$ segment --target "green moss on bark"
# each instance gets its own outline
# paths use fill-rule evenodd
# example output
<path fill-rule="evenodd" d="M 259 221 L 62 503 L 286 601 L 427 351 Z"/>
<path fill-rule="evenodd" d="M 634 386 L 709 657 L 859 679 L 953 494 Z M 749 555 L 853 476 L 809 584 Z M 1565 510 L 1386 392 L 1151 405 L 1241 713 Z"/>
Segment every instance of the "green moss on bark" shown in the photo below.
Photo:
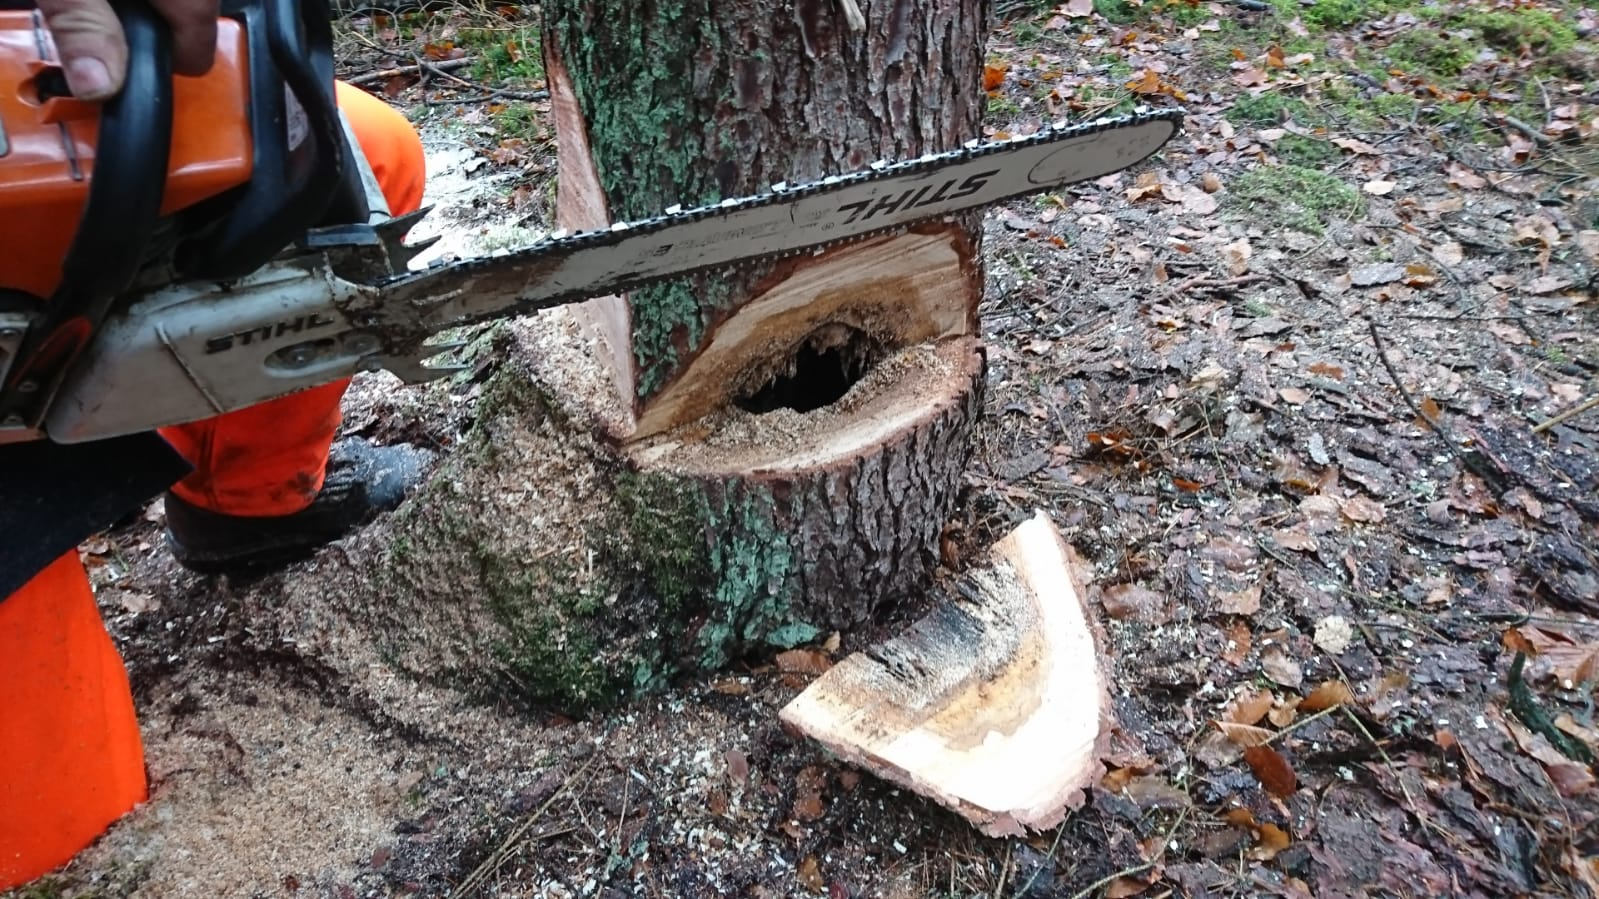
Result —
<path fill-rule="evenodd" d="M 575 76 L 574 89 L 588 125 L 589 139 L 598 176 L 614 220 L 654 216 L 673 204 L 691 206 L 714 203 L 724 196 L 715 166 L 705 164 L 708 154 L 728 148 L 711 146 L 715 108 L 729 98 L 706 89 L 714 84 L 705 71 L 706 61 L 720 58 L 719 11 L 707 0 L 668 0 L 646 3 L 629 0 L 595 0 L 580 13 L 551 7 L 545 27 Z M 704 306 L 723 303 L 727 296 L 701 295 L 702 281 L 686 279 L 633 292 L 636 328 L 633 351 L 640 369 L 639 396 L 647 398 L 662 387 L 678 363 L 677 339 L 696 350 L 705 336 Z"/>

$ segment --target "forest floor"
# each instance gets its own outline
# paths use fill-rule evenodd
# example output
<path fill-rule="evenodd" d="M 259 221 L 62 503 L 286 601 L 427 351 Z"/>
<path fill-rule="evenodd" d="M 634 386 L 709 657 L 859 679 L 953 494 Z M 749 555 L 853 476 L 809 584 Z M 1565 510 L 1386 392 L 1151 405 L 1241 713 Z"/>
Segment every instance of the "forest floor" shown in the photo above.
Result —
<path fill-rule="evenodd" d="M 1599 299 L 1599 9 L 1593 1 L 1070 2 L 1000 3 L 989 42 L 989 130 L 1013 133 L 1144 104 L 1185 106 L 1185 132 L 1137 170 L 990 212 L 985 221 L 990 393 L 958 526 L 978 544 L 1042 507 L 1083 559 L 1092 613 L 1104 623 L 1118 733 L 1107 775 L 1059 829 L 1024 839 L 985 839 L 952 812 L 845 766 L 778 724 L 777 712 L 810 678 L 764 659 L 587 717 L 481 702 L 391 673 L 356 631 L 335 629 L 301 599 L 192 576 L 173 566 L 159 543 L 160 508 L 86 546 L 106 619 L 126 655 L 144 718 L 154 795 L 70 866 L 18 897 L 733 896 L 772 897 L 1599 896 L 1599 721 Z M 547 229 L 555 169 L 533 9 L 452 7 L 424 15 L 352 17 L 341 33 L 341 72 L 409 113 L 429 144 L 435 254 L 518 243 Z M 394 380 L 374 375 L 352 390 L 348 429 L 370 434 L 423 433 L 447 446 L 473 399 L 422 409 Z M 298 568 L 307 579 L 361 548 L 355 539 Z"/>

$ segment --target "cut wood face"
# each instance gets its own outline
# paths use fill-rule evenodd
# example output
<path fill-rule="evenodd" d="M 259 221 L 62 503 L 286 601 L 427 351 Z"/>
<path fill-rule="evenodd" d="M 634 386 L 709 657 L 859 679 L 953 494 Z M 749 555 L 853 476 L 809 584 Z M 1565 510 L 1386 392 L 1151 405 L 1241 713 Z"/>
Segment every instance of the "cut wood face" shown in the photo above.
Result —
<path fill-rule="evenodd" d="M 904 348 L 879 361 L 837 401 L 807 413 L 785 408 L 757 414 L 730 405 L 710 416 L 633 445 L 628 454 L 642 467 L 700 476 L 741 474 L 756 478 L 779 473 L 815 471 L 882 452 L 885 446 L 944 416 L 949 407 L 968 403 L 973 383 L 981 376 L 984 360 L 975 338 L 956 337 Z"/>
<path fill-rule="evenodd" d="M 710 342 L 676 381 L 665 389 L 642 410 L 633 440 L 647 439 L 753 396 L 788 369 L 807 344 L 828 327 L 845 327 L 859 332 L 884 351 L 971 332 L 975 304 L 969 242 L 963 233 L 947 227 L 866 241 L 789 268 L 757 296 L 718 325 Z"/>
<path fill-rule="evenodd" d="M 546 64 L 553 124 L 561 138 L 557 144 L 557 165 L 560 176 L 557 181 L 556 227 L 573 233 L 604 228 L 611 224 L 611 218 L 593 161 L 584 120 L 567 71 L 558 55 L 547 53 Z M 634 371 L 628 349 L 631 345 L 629 309 L 623 297 L 613 295 L 589 300 L 571 307 L 574 317 L 602 346 L 606 355 L 602 362 L 611 377 L 618 399 L 624 400 L 631 413 L 635 386 Z"/>
<path fill-rule="evenodd" d="M 988 564 L 971 572 L 961 586 L 962 598 L 936 609 L 899 637 L 843 659 L 782 710 L 781 717 L 850 762 L 953 808 L 990 836 L 1018 835 L 1054 826 L 1083 799 L 1083 789 L 1103 775 L 1101 760 L 1110 725 L 1109 695 L 1101 658 L 1065 545 L 1048 517 L 1041 511 L 994 546 Z"/>

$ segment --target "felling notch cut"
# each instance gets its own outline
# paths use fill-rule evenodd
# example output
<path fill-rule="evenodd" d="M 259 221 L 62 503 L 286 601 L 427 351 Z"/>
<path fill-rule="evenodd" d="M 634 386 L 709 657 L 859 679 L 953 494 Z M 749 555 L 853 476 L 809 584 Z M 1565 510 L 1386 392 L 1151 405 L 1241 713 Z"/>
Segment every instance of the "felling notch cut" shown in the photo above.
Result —
<path fill-rule="evenodd" d="M 1046 514 L 1039 511 L 993 546 L 985 563 L 962 576 L 957 598 L 940 606 L 898 637 L 847 657 L 821 676 L 782 710 L 781 718 L 849 762 L 935 800 L 968 818 L 988 836 L 1020 836 L 1060 824 L 1068 810 L 1082 805 L 1085 788 L 1100 779 L 1112 723 L 1106 674 L 1080 586 L 1073 573 L 1068 548 Z"/>

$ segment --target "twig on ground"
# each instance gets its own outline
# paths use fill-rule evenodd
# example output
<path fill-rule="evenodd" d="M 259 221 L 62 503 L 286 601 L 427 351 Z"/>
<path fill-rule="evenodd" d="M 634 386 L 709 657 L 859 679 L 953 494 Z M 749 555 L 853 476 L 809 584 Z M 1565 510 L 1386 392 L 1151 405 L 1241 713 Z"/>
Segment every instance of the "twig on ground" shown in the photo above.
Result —
<path fill-rule="evenodd" d="M 550 93 L 546 90 L 530 91 L 518 91 L 502 88 L 495 88 L 454 75 L 436 64 L 418 61 L 424 73 L 438 76 L 462 86 L 487 93 L 482 97 L 440 101 L 437 102 L 481 102 L 493 99 L 504 99 L 526 101 L 548 99 Z"/>
<path fill-rule="evenodd" d="M 1599 758 L 1582 742 L 1561 731 L 1553 722 L 1537 701 L 1523 678 L 1523 669 L 1526 657 L 1525 652 L 1517 650 L 1508 673 L 1507 686 L 1510 697 L 1510 708 L 1517 718 L 1532 731 L 1543 736 L 1561 753 L 1571 759 L 1591 765 L 1599 763 Z"/>
<path fill-rule="evenodd" d="M 1368 329 L 1378 353 L 1379 360 L 1390 376 L 1405 403 L 1417 417 L 1426 422 L 1432 431 L 1463 470 L 1477 470 L 1459 452 L 1453 435 L 1442 423 L 1425 414 L 1413 399 L 1387 354 L 1386 347 L 1375 322 L 1368 320 Z"/>
<path fill-rule="evenodd" d="M 1595 396 L 1573 408 L 1567 410 L 1531 428 L 1530 432 L 1536 435 L 1548 430 L 1574 417 L 1599 406 L 1599 396 Z"/>
<path fill-rule="evenodd" d="M 998 883 L 993 894 L 994 899 L 1002 899 L 1005 887 L 1009 880 L 1014 851 L 1014 843 L 1007 843 L 1006 855 L 1003 862 Z"/>
<path fill-rule="evenodd" d="M 1399 768 L 1388 754 L 1386 750 L 1354 712 L 1347 705 L 1341 704 L 1336 706 L 1359 732 L 1367 739 L 1392 772 L 1394 777 L 1412 812 L 1423 827 L 1445 835 L 1445 832 L 1428 817 L 1422 811 L 1401 774 Z"/>
<path fill-rule="evenodd" d="M 1512 116 L 1500 113 L 1493 116 L 1500 122 L 1521 133 L 1540 146 L 1548 147 L 1553 145 L 1553 140 L 1528 124 Z"/>
<path fill-rule="evenodd" d="M 348 78 L 348 83 L 354 86 L 369 86 L 396 77 L 419 74 L 431 68 L 442 73 L 450 70 L 462 68 L 470 65 L 472 60 L 464 58 L 449 60 L 445 60 L 438 63 L 420 63 L 383 69 Z"/>
<path fill-rule="evenodd" d="M 1039 865 L 1034 871 L 1025 884 L 1018 888 L 1016 895 L 1020 897 L 1026 896 L 1031 893 L 1035 881 L 1045 867 Z M 1059 846 L 1065 827 L 1064 823 L 1057 827 L 1055 835 L 1051 843 L 1050 848 L 1045 858 L 1052 863 Z"/>
<path fill-rule="evenodd" d="M 568 776 L 555 791 L 514 830 L 501 843 L 479 866 L 452 891 L 450 899 L 460 899 L 470 894 L 508 857 L 515 846 L 542 816 L 555 800 L 568 790 L 575 778 L 587 772 L 599 755 L 598 751 L 590 756 L 587 762 L 576 772 Z M 569 832 L 576 827 L 568 827 L 538 835 L 538 839 Z"/>
<path fill-rule="evenodd" d="M 1166 298 L 1174 297 L 1191 290 L 1201 288 L 1210 289 L 1240 286 L 1265 280 L 1269 280 L 1272 276 L 1262 273 L 1251 273 L 1239 276 L 1223 279 L 1214 278 L 1206 274 L 1199 275 L 1189 278 L 1170 287 L 1165 293 Z"/>
<path fill-rule="evenodd" d="M 1072 895 L 1069 899 L 1085 899 L 1102 888 L 1123 877 L 1131 877 L 1153 868 L 1161 856 L 1167 851 L 1172 837 L 1186 818 L 1191 806 L 1185 806 L 1180 812 L 1170 828 L 1161 836 L 1160 849 L 1155 859 L 1117 871 L 1098 880 Z"/>

